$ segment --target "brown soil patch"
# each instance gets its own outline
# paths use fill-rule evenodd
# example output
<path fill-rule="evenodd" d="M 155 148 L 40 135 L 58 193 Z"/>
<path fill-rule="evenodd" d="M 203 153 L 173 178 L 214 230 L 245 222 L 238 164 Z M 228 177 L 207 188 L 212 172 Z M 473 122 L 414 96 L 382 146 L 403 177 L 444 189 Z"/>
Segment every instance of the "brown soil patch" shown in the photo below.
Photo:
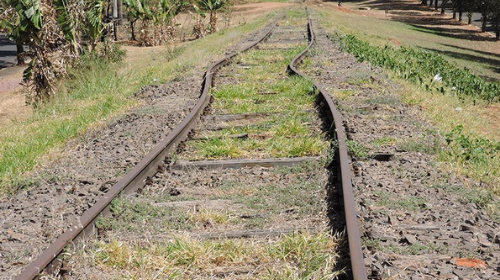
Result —
<path fill-rule="evenodd" d="M 500 104 L 491 104 L 486 107 L 486 116 L 491 119 L 490 125 L 484 127 L 485 129 L 485 131 L 489 129 L 498 129 L 500 126 Z"/>
<path fill-rule="evenodd" d="M 239 15 L 242 16 L 246 15 L 254 17 L 262 15 L 263 12 L 268 12 L 272 10 L 289 7 L 293 5 L 294 4 L 286 3 L 278 3 L 271 2 L 267 3 L 256 3 L 237 5 L 234 8 L 234 12 Z"/>
<path fill-rule="evenodd" d="M 13 120 L 22 121 L 26 119 L 31 115 L 32 107 L 25 105 L 25 96 L 21 93 L 22 87 L 20 83 L 22 79 L 22 68 L 15 67 L 3 70 L 0 73 L 0 131 L 4 131 L 10 124 L 11 126 Z M 1 134 L 0 136 L 0 142 L 1 140 Z"/>

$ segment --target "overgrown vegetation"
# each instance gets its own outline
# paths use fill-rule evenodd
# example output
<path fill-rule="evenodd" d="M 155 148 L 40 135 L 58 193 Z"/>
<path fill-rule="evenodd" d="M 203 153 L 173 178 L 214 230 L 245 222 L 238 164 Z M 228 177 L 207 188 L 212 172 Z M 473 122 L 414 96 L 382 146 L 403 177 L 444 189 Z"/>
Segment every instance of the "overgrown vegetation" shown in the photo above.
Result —
<path fill-rule="evenodd" d="M 18 53 L 18 61 L 21 65 L 26 57 L 30 57 L 31 61 L 24 75 L 24 81 L 28 90 L 28 102 L 37 105 L 52 98 L 57 92 L 56 87 L 59 81 L 67 77 L 68 70 L 72 68 L 78 68 L 83 55 L 93 54 L 98 45 L 103 43 L 110 44 L 109 37 L 110 32 L 113 26 L 116 40 L 116 22 L 119 18 L 117 6 L 113 6 L 108 0 L 4 0 L 0 5 L 0 29 L 7 31 L 12 41 L 16 42 Z M 158 46 L 168 41 L 172 41 L 176 33 L 176 23 L 175 18 L 182 8 L 191 3 L 183 0 L 124 0 L 124 5 L 127 10 L 132 31 L 132 39 L 136 40 L 135 23 L 139 20 L 142 24 L 139 40 L 143 46 Z M 231 4 L 228 0 L 204 0 L 197 3 L 202 7 L 195 9 L 200 13 L 210 12 L 211 32 L 215 32 L 217 24 L 217 10 Z M 116 48 L 105 46 L 99 54 L 106 55 Z M 29 48 L 28 52 L 23 51 L 23 44 Z M 112 8 L 113 14 L 108 13 Z"/>
<path fill-rule="evenodd" d="M 340 37 L 343 48 L 352 53 L 361 61 L 367 61 L 375 65 L 390 69 L 399 77 L 422 86 L 428 91 L 433 92 L 449 93 L 461 99 L 466 97 L 483 99 L 489 102 L 498 101 L 500 96 L 500 82 L 491 83 L 473 74 L 466 68 L 461 69 L 446 60 L 440 55 L 408 47 L 402 47 L 398 49 L 388 46 L 383 47 L 373 46 L 352 35 Z M 438 154 L 443 161 L 448 162 L 460 169 L 462 173 L 469 175 L 487 184 L 487 188 L 497 194 L 499 190 L 496 186 L 497 179 L 500 174 L 500 143 L 481 137 L 473 137 L 463 132 L 463 126 L 459 125 L 446 134 L 444 139 L 448 145 L 446 149 L 442 149 L 441 141 L 443 137 L 434 132 L 416 139 L 397 143 L 398 147 L 405 150 L 424 152 L 430 154 Z M 360 150 L 351 144 L 351 150 L 355 152 Z"/>
<path fill-rule="evenodd" d="M 27 55 L 32 59 L 24 73 L 23 79 L 28 89 L 28 102 L 38 106 L 42 101 L 46 101 L 55 95 L 58 81 L 66 77 L 69 69 L 75 67 L 80 63 L 82 54 L 95 52 L 97 43 L 107 26 L 104 20 L 104 13 L 108 3 L 103 0 L 58 0 L 54 1 L 38 0 L 6 0 L 4 12 L 0 16 L 0 23 L 9 33 L 10 38 L 19 45 L 25 45 L 29 47 Z M 90 44 L 87 50 L 83 47 L 83 37 L 89 38 Z M 106 55 L 115 48 L 107 47 L 102 54 Z M 23 60 L 20 53 L 17 60 Z"/>
<path fill-rule="evenodd" d="M 139 41 L 142 46 L 157 46 L 173 39 L 176 32 L 176 26 L 175 17 L 179 14 L 181 10 L 188 3 L 182 0 L 159 0 L 155 1 L 149 0 L 124 0 L 124 5 L 130 17 L 131 37 L 132 40 L 137 40 L 135 28 L 136 22 L 140 21 L 142 25 L 140 34 Z"/>
<path fill-rule="evenodd" d="M 180 185 L 174 184 L 181 194 L 173 196 L 167 191 L 160 195 L 156 187 L 150 190 L 146 188 L 140 198 L 134 197 L 114 199 L 111 208 L 113 216 L 99 220 L 99 227 L 105 229 L 106 234 L 102 242 L 96 242 L 75 257 L 77 262 L 83 259 L 99 269 L 105 269 L 109 274 L 126 272 L 135 277 L 150 278 L 154 275 L 176 279 L 208 279 L 219 272 L 236 273 L 240 271 L 252 279 L 331 279 L 344 272 L 336 266 L 338 248 L 343 241 L 342 234 L 333 236 L 323 229 L 324 224 L 317 217 L 327 211 L 324 199 L 327 177 L 322 164 L 316 160 L 291 167 L 269 168 L 260 175 L 234 176 L 230 174 L 212 173 L 210 187 L 199 193 L 198 188 L 203 189 L 202 180 L 195 184 L 186 180 L 178 181 Z M 250 232 L 296 227 L 298 231 L 274 237 L 206 238 L 212 234 Z M 147 238 L 152 232 L 156 233 L 153 238 Z M 244 169 L 241 174 L 249 174 Z"/>
<path fill-rule="evenodd" d="M 71 94 L 60 95 L 58 99 L 46 104 L 41 104 L 30 119 L 23 123 L 18 124 L 2 134 L 2 141 L 0 145 L 0 188 L 8 192 L 15 191 L 10 183 L 22 173 L 34 167 L 39 157 L 55 147 L 85 131 L 89 126 L 104 119 L 122 108 L 127 107 L 135 102 L 127 99 L 127 94 L 117 91 L 121 86 L 122 79 L 118 76 L 114 65 L 102 60 L 84 60 L 80 65 L 80 72 L 65 85 L 71 90 Z"/>
<path fill-rule="evenodd" d="M 444 59 L 441 55 L 430 52 L 420 50 L 410 47 L 401 47 L 397 49 L 388 45 L 381 47 L 371 45 L 367 42 L 360 39 L 353 35 L 338 36 L 343 49 L 353 54 L 360 62 L 367 61 L 375 65 L 383 67 L 392 70 L 399 77 L 421 85 L 428 90 L 460 96 L 465 95 L 470 96 L 492 102 L 500 100 L 500 82 L 493 83 L 486 81 L 482 78 L 473 74 L 468 68 L 460 68 Z"/>

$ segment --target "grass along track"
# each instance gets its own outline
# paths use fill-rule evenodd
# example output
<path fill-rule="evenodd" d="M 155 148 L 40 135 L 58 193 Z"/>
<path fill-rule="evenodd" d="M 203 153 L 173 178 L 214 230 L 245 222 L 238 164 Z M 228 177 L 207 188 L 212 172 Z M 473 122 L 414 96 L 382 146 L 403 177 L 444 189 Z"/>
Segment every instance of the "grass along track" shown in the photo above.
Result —
<path fill-rule="evenodd" d="M 101 197 L 129 170 L 137 163 L 175 127 L 190 109 L 199 96 L 200 83 L 204 69 L 194 67 L 193 72 L 187 72 L 186 76 L 162 85 L 146 87 L 134 96 L 142 104 L 98 131 L 91 131 L 67 145 L 57 158 L 37 169 L 35 176 L 23 180 L 25 186 L 29 186 L 28 190 L 23 191 L 9 199 L 0 202 L 1 215 L 4 219 L 0 235 L 1 245 L 0 278 L 9 279 L 20 273 L 33 257 L 37 256 L 85 211 L 95 204 L 97 199 Z M 200 59 L 196 55 L 192 55 L 182 63 Z M 218 35 L 210 38 L 220 38 Z"/>
<path fill-rule="evenodd" d="M 388 203 L 381 205 L 384 207 L 389 207 L 400 208 L 402 207 L 403 209 L 407 208 L 406 204 L 412 207 L 416 207 L 421 204 L 418 199 L 415 203 L 411 201 L 408 201 L 408 203 L 393 203 L 394 201 L 391 202 L 391 199 L 387 199 Z M 381 105 L 386 109 L 391 107 L 395 100 L 389 98 L 389 99 L 385 100 L 386 97 L 382 98 L 382 100 L 380 96 L 376 96 L 376 97 L 366 101 L 366 103 L 372 105 L 380 103 L 375 100 L 382 101 Z M 392 137 L 384 137 L 379 139 L 375 139 L 372 141 L 368 142 L 369 146 L 372 144 L 376 144 L 380 146 L 384 146 L 393 144 L 398 141 Z M 356 141 L 352 141 L 352 149 L 359 149 L 359 153 L 360 152 L 357 156 L 362 159 L 366 159 L 366 154 L 371 150 L 367 148 L 363 148 L 363 144 Z M 373 86 L 376 86 L 376 83 L 371 83 L 367 80 L 363 81 L 351 81 L 347 84 L 356 85 L 356 84 L 363 89 L 369 89 Z M 356 92 L 357 90 L 347 91 L 343 89 L 338 92 L 337 93 L 344 98 L 347 99 L 350 97 L 356 96 Z M 362 106 L 358 108 L 345 108 L 348 110 L 358 111 L 361 113 L 367 113 L 371 109 Z M 177 190 L 168 188 L 164 184 L 164 191 L 169 193 L 170 196 L 176 196 Z M 137 207 L 138 210 L 134 210 L 137 212 L 141 212 L 143 208 L 149 208 L 147 207 Z M 206 235 L 199 238 L 211 239 L 210 235 Z M 98 254 L 91 254 L 89 257 L 92 261 L 94 256 Z M 196 203 L 193 207 L 194 211 L 200 208 L 195 205 L 197 205 Z M 389 117 L 386 115 L 380 116 L 384 119 Z M 224 221 L 224 219 L 217 218 L 216 221 Z M 212 182 L 208 182 L 206 186 L 211 186 Z M 375 194 L 384 198 L 382 199 L 386 199 L 386 196 L 381 196 L 380 194 Z M 140 218 L 134 221 L 144 221 L 142 220 Z M 152 236 L 147 234 L 143 236 Z M 244 67 L 248 67 L 248 65 L 244 65 Z M 216 176 L 210 179 L 217 178 Z M 156 211 L 152 211 L 153 214 Z M 122 246 L 122 248 L 128 248 Z M 191 220 L 196 220 L 195 218 Z M 410 208 L 407 209 L 410 210 Z M 120 243 L 117 244 L 120 245 Z M 262 101 L 257 101 L 260 102 Z M 198 177 L 201 178 L 203 177 Z M 201 180 L 204 181 L 206 180 Z M 151 238 L 154 239 L 156 238 Z"/>

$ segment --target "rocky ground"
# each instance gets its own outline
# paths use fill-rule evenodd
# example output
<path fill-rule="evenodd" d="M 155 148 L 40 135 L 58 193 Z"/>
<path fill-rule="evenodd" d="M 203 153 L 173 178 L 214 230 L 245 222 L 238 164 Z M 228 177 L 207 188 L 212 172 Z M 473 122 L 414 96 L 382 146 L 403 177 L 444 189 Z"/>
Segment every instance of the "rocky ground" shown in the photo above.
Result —
<path fill-rule="evenodd" d="M 373 279 L 499 279 L 500 265 L 500 223 L 486 214 L 482 200 L 489 198 L 481 193 L 479 184 L 445 171 L 436 160 L 436 154 L 441 148 L 443 137 L 434 127 L 422 118 L 418 108 L 409 106 L 402 102 L 398 94 L 402 87 L 390 79 L 384 71 L 364 63 L 358 63 L 354 57 L 339 50 L 339 44 L 334 35 L 317 28 L 317 42 L 310 58 L 312 67 L 306 69 L 309 75 L 324 85 L 333 95 L 343 115 L 351 152 L 359 220 L 363 231 L 365 261 Z"/>

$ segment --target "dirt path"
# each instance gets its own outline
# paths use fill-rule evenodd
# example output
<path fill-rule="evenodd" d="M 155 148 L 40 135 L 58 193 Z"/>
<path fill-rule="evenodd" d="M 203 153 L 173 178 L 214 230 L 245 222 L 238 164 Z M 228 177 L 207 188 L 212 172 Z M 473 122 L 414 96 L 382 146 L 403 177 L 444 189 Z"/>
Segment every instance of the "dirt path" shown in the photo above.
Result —
<path fill-rule="evenodd" d="M 20 83 L 22 79 L 22 75 L 23 67 L 11 67 L 0 71 L 0 131 L 4 131 L 4 128 L 12 124 L 13 121 L 22 121 L 26 119 L 30 116 L 32 111 L 31 107 L 27 106 L 26 107 L 24 95 L 22 93 L 22 87 Z M 0 142 L 2 137 L 0 132 Z"/>

